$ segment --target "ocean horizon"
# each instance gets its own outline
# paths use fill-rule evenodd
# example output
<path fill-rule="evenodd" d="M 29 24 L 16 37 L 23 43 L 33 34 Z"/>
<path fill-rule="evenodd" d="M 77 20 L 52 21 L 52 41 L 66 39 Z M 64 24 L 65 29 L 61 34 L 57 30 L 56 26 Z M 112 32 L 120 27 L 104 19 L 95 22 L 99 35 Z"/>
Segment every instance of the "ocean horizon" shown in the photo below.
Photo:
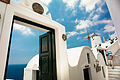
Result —
<path fill-rule="evenodd" d="M 9 64 L 7 70 L 6 79 L 9 80 L 23 80 L 24 72 L 24 68 L 28 65 L 26 64 Z"/>

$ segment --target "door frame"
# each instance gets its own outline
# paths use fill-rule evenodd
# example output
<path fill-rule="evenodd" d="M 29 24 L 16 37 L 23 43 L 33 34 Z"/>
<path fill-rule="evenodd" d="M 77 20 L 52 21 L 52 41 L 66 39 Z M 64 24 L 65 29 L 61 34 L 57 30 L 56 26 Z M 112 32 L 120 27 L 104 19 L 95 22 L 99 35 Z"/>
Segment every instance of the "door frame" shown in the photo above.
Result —
<path fill-rule="evenodd" d="M 40 28 L 47 30 L 45 31 L 49 30 L 52 34 L 51 35 L 52 39 L 51 39 L 53 44 L 52 44 L 51 48 L 52 46 L 52 52 L 53 50 L 52 54 L 53 52 L 53 56 L 55 59 L 53 63 L 54 63 L 53 65 L 54 69 L 53 67 L 53 73 L 54 77 L 53 75 L 54 80 L 57 80 L 57 77 L 56 70 L 57 72 L 56 67 L 56 54 L 55 41 L 55 30 L 53 29 L 42 25 L 31 21 L 17 16 L 14 16 L 13 19 L 11 29 L 9 42 L 8 51 L 7 59 L 6 64 L 4 78 L 4 80 L 6 79 L 6 75 L 8 66 L 9 58 L 10 53 L 11 43 L 13 31 L 13 25 L 15 22 L 16 20 L 17 22 L 20 21 L 18 22 L 25 24 L 23 23 L 30 25 L 30 26 L 34 26 L 39 28 L 42 29 Z M 27 27 L 29 27 L 28 25 Z"/>
<path fill-rule="evenodd" d="M 31 9 L 30 10 L 30 6 L 24 5 L 23 7 L 24 1 L 23 4 L 19 3 L 16 3 L 12 2 L 6 6 L 6 10 L 4 18 L 3 26 L 2 26 L 3 28 L 1 33 L 0 46 L 0 64 L 3 64 L 1 65 L 0 66 L 0 71 L 1 69 L 0 74 L 1 74 L 0 76 L 0 80 L 3 80 L 4 78 L 6 63 L 7 61 L 8 49 L 10 37 L 11 27 L 14 15 L 15 16 L 17 16 L 33 22 L 38 23 L 40 24 L 48 27 L 55 30 L 55 39 L 56 55 L 56 66 L 57 72 L 56 70 L 57 76 L 57 80 L 69 80 L 69 69 L 67 57 L 67 49 L 66 40 L 65 42 L 62 38 L 62 35 L 65 34 L 65 27 L 57 22 L 51 19 L 45 15 L 41 15 L 35 12 Z M 30 4 L 32 4 L 37 1 L 36 0 L 34 1 L 29 1 Z M 38 2 L 40 1 L 38 0 L 37 0 Z"/>

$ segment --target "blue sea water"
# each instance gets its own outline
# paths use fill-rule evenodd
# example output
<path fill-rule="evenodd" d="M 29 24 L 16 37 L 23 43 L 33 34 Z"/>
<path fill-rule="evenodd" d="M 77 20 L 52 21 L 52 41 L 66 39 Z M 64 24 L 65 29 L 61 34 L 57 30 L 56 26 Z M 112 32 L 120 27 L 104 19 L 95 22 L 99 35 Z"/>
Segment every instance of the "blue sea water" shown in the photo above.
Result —
<path fill-rule="evenodd" d="M 14 65 L 8 65 L 6 79 L 20 80 L 23 80 L 24 70 L 24 69 L 26 66 L 26 64 L 18 64 Z"/>

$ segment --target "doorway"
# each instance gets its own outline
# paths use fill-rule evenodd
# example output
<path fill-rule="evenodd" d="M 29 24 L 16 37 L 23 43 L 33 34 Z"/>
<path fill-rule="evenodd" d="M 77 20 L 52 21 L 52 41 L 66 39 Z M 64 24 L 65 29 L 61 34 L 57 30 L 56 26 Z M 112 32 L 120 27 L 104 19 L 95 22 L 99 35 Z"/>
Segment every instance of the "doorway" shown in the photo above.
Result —
<path fill-rule="evenodd" d="M 40 41 L 39 39 L 39 64 L 40 68 L 39 66 L 40 70 L 40 80 L 56 80 L 55 74 L 56 70 L 55 72 L 55 66 L 53 65 L 55 65 L 54 61 L 55 62 L 54 60 L 55 58 L 54 54 L 53 54 L 55 50 L 53 49 L 56 47 L 53 46 L 54 42 L 54 35 L 53 37 L 54 34 L 52 32 L 48 32 L 44 34 L 39 37 Z"/>
<path fill-rule="evenodd" d="M 37 78 L 37 79 L 42 80 L 57 80 L 56 67 L 56 53 L 54 52 L 56 52 L 55 48 L 56 50 L 55 45 L 55 30 L 45 26 L 41 25 L 37 23 L 35 23 L 26 19 L 16 16 L 14 16 L 12 25 L 11 30 L 10 38 L 9 43 L 8 50 L 8 54 L 6 66 L 5 77 L 6 80 L 7 78 L 7 73 L 9 73 L 8 68 L 9 68 L 8 65 L 9 64 L 11 47 L 12 44 L 11 41 L 12 43 L 13 33 L 14 35 L 13 30 L 14 27 L 13 26 L 15 22 L 18 22 L 18 24 L 20 23 L 21 25 L 21 22 L 24 26 L 24 24 L 27 25 L 25 24 L 29 25 L 26 27 L 32 28 L 38 30 L 40 30 L 45 31 L 43 35 L 43 33 L 39 35 L 38 39 L 39 38 L 38 46 L 39 45 L 38 51 L 39 57 L 39 76 L 37 75 L 36 74 Z M 24 78 L 19 79 L 21 80 Z M 30 45 L 29 47 L 31 47 Z M 18 76 L 17 78 L 19 78 Z M 21 38 L 22 40 L 22 37 Z"/>
<path fill-rule="evenodd" d="M 84 76 L 84 80 L 92 80 L 91 77 L 91 75 L 90 68 L 87 68 L 83 69 Z"/>

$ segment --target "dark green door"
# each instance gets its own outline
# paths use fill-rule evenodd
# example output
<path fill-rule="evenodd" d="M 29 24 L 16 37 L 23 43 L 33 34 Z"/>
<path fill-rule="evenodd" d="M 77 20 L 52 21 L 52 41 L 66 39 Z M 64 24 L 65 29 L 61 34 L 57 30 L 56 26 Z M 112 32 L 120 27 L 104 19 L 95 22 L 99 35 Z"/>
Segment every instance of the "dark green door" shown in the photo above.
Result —
<path fill-rule="evenodd" d="M 53 63 L 57 62 L 54 60 L 57 60 L 53 58 L 55 58 L 55 49 L 54 45 L 55 47 L 54 41 L 54 37 L 52 32 L 47 32 L 49 33 L 44 34 L 41 36 L 40 36 L 39 40 L 40 38 L 39 42 L 40 40 L 39 45 L 39 60 L 40 72 L 39 79 L 42 80 L 56 80 L 56 64 Z"/>

